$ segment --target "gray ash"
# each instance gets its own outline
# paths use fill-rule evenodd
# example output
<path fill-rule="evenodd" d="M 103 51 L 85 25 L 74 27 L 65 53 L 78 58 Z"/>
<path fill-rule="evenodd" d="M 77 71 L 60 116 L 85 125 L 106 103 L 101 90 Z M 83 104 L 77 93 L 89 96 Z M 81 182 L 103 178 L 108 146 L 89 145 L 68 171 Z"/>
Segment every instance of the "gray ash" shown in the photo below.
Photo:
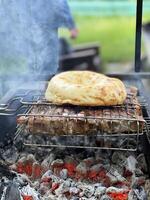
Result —
<path fill-rule="evenodd" d="M 25 148 L 22 152 L 18 152 L 16 147 L 13 147 L 12 155 L 6 152 L 3 156 L 7 156 L 7 164 L 5 169 L 11 173 L 15 173 L 15 176 L 10 177 L 3 173 L 3 179 L 1 179 L 0 189 L 7 200 L 9 200 L 11 195 L 15 196 L 18 195 L 18 200 L 22 200 L 23 196 L 32 196 L 32 200 L 52 200 L 50 199 L 59 200 L 84 200 L 96 200 L 103 199 L 112 200 L 111 195 L 120 193 L 128 196 L 128 198 L 133 200 L 133 196 L 138 200 L 142 195 L 143 200 L 147 199 L 147 195 L 144 189 L 144 184 L 148 185 L 146 178 L 147 168 L 145 159 L 143 154 L 141 154 L 137 157 L 134 153 L 126 152 L 97 150 L 93 151 L 89 150 L 84 150 L 75 152 L 75 150 L 67 149 L 63 150 L 59 149 Z M 13 155 L 16 159 L 12 159 Z M 0 199 L 3 200 L 3 196 Z M 6 150 L 9 152 L 10 149 Z"/>

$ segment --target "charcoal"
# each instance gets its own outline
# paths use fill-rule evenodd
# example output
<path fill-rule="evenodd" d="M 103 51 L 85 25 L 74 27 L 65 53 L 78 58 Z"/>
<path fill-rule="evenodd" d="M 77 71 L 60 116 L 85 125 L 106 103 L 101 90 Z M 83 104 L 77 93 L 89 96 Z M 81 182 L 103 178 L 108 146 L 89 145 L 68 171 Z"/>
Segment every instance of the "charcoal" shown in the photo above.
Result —
<path fill-rule="evenodd" d="M 126 159 L 129 155 L 127 154 L 130 154 L 126 152 L 122 152 L 120 153 L 119 151 L 115 151 L 112 156 L 112 162 L 115 164 L 120 165 L 124 164 L 124 163 Z"/>
<path fill-rule="evenodd" d="M 79 193 L 79 197 L 82 198 L 84 196 L 84 192 L 83 191 Z"/>
<path fill-rule="evenodd" d="M 89 200 L 91 198 L 83 197 L 79 200 Z"/>
<path fill-rule="evenodd" d="M 42 170 L 44 172 L 46 172 L 49 168 L 49 164 L 48 159 L 44 159 L 46 160 L 43 160 L 41 164 Z"/>
<path fill-rule="evenodd" d="M 143 187 L 140 187 L 133 189 L 129 192 L 128 199 L 129 200 L 149 200 L 147 197 L 147 195 L 144 190 Z"/>
<path fill-rule="evenodd" d="M 106 193 L 124 193 L 128 191 L 128 189 L 126 188 L 117 188 L 112 186 L 106 189 Z"/>
<path fill-rule="evenodd" d="M 89 186 L 91 185 L 87 186 L 86 186 L 83 191 L 84 192 L 84 196 L 88 198 L 91 198 L 94 194 L 95 189 L 94 186 Z"/>
<path fill-rule="evenodd" d="M 36 190 L 38 190 L 40 186 L 40 182 L 38 181 L 34 181 L 34 183 L 31 183 L 31 186 Z"/>
<path fill-rule="evenodd" d="M 113 164 L 112 163 L 111 168 L 116 169 L 117 172 L 122 176 L 124 176 L 124 165 L 118 165 L 120 164 L 115 165 Z"/>
<path fill-rule="evenodd" d="M 59 188 L 55 190 L 55 193 L 58 197 L 63 194 L 70 191 L 68 190 L 70 189 L 68 185 L 64 182 L 65 183 L 63 183 L 58 187 Z"/>
<path fill-rule="evenodd" d="M 93 196 L 90 198 L 88 199 L 90 200 L 97 200 L 97 198 Z"/>
<path fill-rule="evenodd" d="M 52 194 L 46 194 L 48 195 L 44 196 L 43 200 L 58 200 L 58 198 L 56 198 L 56 196 Z"/>
<path fill-rule="evenodd" d="M 102 200 L 112 200 L 108 195 L 104 195 L 99 199 Z"/>
<path fill-rule="evenodd" d="M 9 170 L 8 166 L 0 162 L 0 177 L 3 177 L 4 176 L 8 178 L 13 179 L 15 176 L 16 178 L 16 173 L 13 172 Z"/>
<path fill-rule="evenodd" d="M 0 199 L 2 199 L 2 196 L 4 191 L 5 185 L 3 181 L 1 181 L 0 184 Z"/>
<path fill-rule="evenodd" d="M 76 183 L 73 179 L 69 178 L 66 180 L 70 182 L 70 187 L 78 187 L 78 183 Z"/>
<path fill-rule="evenodd" d="M 108 164 L 104 164 L 103 167 L 106 171 L 110 171 L 111 166 L 109 162 Z"/>
<path fill-rule="evenodd" d="M 12 164 L 16 162 L 18 158 L 19 155 L 15 147 L 10 148 L 12 149 L 8 149 L 4 151 L 3 156 L 4 159 L 7 160 L 8 163 Z"/>
<path fill-rule="evenodd" d="M 50 177 L 54 183 L 60 183 L 61 179 L 58 177 L 52 174 Z"/>
<path fill-rule="evenodd" d="M 74 196 L 69 200 L 81 200 L 79 199 L 81 198 Z"/>
<path fill-rule="evenodd" d="M 39 190 L 39 191 L 42 196 L 46 194 L 49 190 L 49 188 L 41 184 Z"/>
<path fill-rule="evenodd" d="M 51 164 L 52 167 L 59 167 L 63 166 L 64 162 L 62 159 L 56 159 L 58 160 L 54 160 Z"/>
<path fill-rule="evenodd" d="M 21 196 L 17 185 L 15 183 L 11 182 L 10 182 L 6 190 L 5 195 L 5 200 L 21 200 Z"/>
<path fill-rule="evenodd" d="M 27 156 L 27 160 L 34 162 L 36 161 L 35 156 L 32 154 L 28 154 Z"/>
<path fill-rule="evenodd" d="M 74 156 L 70 155 L 68 156 L 67 154 L 64 159 L 64 162 L 67 163 L 73 163 L 77 164 L 76 158 Z M 80 155 L 79 156 L 80 158 Z"/>
<path fill-rule="evenodd" d="M 30 187 L 29 183 L 28 185 L 20 189 L 21 194 L 24 195 L 28 195 L 33 197 L 33 199 L 40 200 L 41 200 L 41 194 L 40 196 L 39 192 L 37 192 L 34 188 Z"/>
<path fill-rule="evenodd" d="M 139 177 L 144 176 L 144 173 L 138 168 L 134 170 L 136 171 L 134 172 L 136 177 Z"/>
<path fill-rule="evenodd" d="M 62 169 L 60 172 L 60 178 L 63 178 L 61 179 L 66 180 L 68 176 L 68 172 L 67 169 Z"/>
<path fill-rule="evenodd" d="M 140 154 L 137 158 L 138 166 L 143 172 L 147 173 L 148 172 L 146 160 L 144 154 Z"/>
<path fill-rule="evenodd" d="M 83 160 L 83 162 L 85 162 L 88 167 L 91 167 L 95 162 L 95 161 L 94 157 L 89 157 Z"/>
<path fill-rule="evenodd" d="M 78 188 L 74 187 L 70 187 L 70 188 L 69 192 L 74 195 L 77 195 L 80 191 Z"/>
<path fill-rule="evenodd" d="M 69 200 L 64 196 L 66 195 L 59 195 L 58 198 L 58 200 L 60 199 L 61 200 Z"/>
<path fill-rule="evenodd" d="M 69 188 L 73 186 L 72 182 L 73 184 L 73 180 L 69 178 L 68 179 L 64 181 L 65 186 L 69 187 Z"/>
<path fill-rule="evenodd" d="M 50 165 L 55 158 L 57 156 L 53 154 L 55 153 L 50 153 L 49 157 L 48 158 L 49 163 Z"/>
<path fill-rule="evenodd" d="M 136 194 L 135 195 L 134 190 L 131 190 L 128 195 L 128 200 L 138 200 Z M 143 200 L 143 199 L 142 198 L 142 200 Z"/>
<path fill-rule="evenodd" d="M 81 162 L 78 166 L 77 164 L 76 171 L 80 174 L 86 175 L 88 171 L 88 168 L 84 162 Z"/>
<path fill-rule="evenodd" d="M 134 156 L 130 156 L 127 158 L 126 165 L 126 170 L 130 171 L 130 172 L 134 173 L 137 165 L 137 161 Z"/>
<path fill-rule="evenodd" d="M 100 163 L 100 164 L 93 165 L 90 169 L 90 171 L 99 172 L 100 168 L 104 166 Z"/>
<path fill-rule="evenodd" d="M 148 200 L 146 199 L 150 192 L 150 187 L 149 180 L 145 180 L 145 175 L 140 164 L 140 159 L 143 160 L 143 156 L 140 155 L 141 158 L 138 160 L 135 153 L 125 152 L 119 151 L 113 152 L 100 150 L 92 151 L 83 150 L 76 153 L 76 150 L 73 151 L 69 149 L 61 152 L 61 150 L 55 149 L 46 151 L 42 148 L 36 149 L 35 147 L 34 151 L 24 151 L 19 153 L 19 157 L 16 163 L 14 163 L 14 168 L 11 164 L 10 167 L 16 170 L 15 177 L 8 177 L 3 179 L 0 183 L 0 189 L 1 193 L 0 200 L 3 193 L 7 188 L 10 182 L 15 184 L 19 191 L 25 195 L 28 193 L 30 195 L 36 200 L 83 200 L 113 200 L 108 196 L 114 193 L 123 193 L 132 188 L 129 194 L 129 200 L 140 200 L 140 198 L 144 198 L 141 200 Z M 35 171 L 32 169 L 34 173 L 34 177 L 26 174 L 26 167 L 23 169 L 22 174 L 18 175 L 17 170 L 18 162 L 26 165 L 27 161 L 32 161 L 33 165 L 38 167 Z M 133 173 L 128 177 L 124 176 L 123 170 L 125 168 L 131 171 Z M 5 170 L 9 173 L 12 173 L 6 165 L 2 165 Z M 72 164 L 74 165 L 73 172 L 69 174 L 70 166 L 72 169 Z M 60 169 L 58 174 L 55 173 L 55 169 Z M 45 172 L 45 166 L 49 168 Z M 39 156 L 37 151 L 41 151 Z M 36 174 L 40 171 L 40 176 Z M 95 180 L 93 175 L 93 174 L 96 174 Z M 145 191 L 142 186 L 146 185 L 145 186 Z M 145 192 L 147 190 L 147 197 Z M 89 177 L 91 172 L 91 178 Z M 41 199 L 41 195 L 43 195 Z"/>
<path fill-rule="evenodd" d="M 143 176 L 137 177 L 134 173 L 132 176 L 132 187 L 138 187 L 140 185 L 144 185 L 145 183 L 145 176 Z"/>
<path fill-rule="evenodd" d="M 146 180 L 144 188 L 147 194 L 148 200 L 150 199 L 150 180 L 148 180 L 150 179 Z"/>
<path fill-rule="evenodd" d="M 94 195 L 99 198 L 103 196 L 104 195 L 106 191 L 106 187 L 104 187 L 100 186 L 96 188 Z"/>
<path fill-rule="evenodd" d="M 17 171 L 17 167 L 16 164 L 13 164 L 9 166 L 9 169 L 13 171 Z"/>
<path fill-rule="evenodd" d="M 50 176 L 54 173 L 50 170 L 47 171 L 43 174 L 41 179 L 47 178 L 48 177 L 52 177 Z"/>
<path fill-rule="evenodd" d="M 117 183 L 118 182 L 122 182 L 122 183 L 126 182 L 126 180 L 122 175 L 121 177 L 121 173 L 120 175 L 117 170 L 111 167 L 110 171 L 107 173 L 107 175 L 110 179 L 111 184 Z"/>
<path fill-rule="evenodd" d="M 20 186 L 22 187 L 28 185 L 28 183 L 32 183 L 31 182 L 29 179 L 27 175 L 23 174 L 19 174 L 13 179 L 13 183 L 14 182 Z"/>
<path fill-rule="evenodd" d="M 95 183 L 94 186 L 95 188 L 102 187 L 102 184 L 100 183 Z"/>

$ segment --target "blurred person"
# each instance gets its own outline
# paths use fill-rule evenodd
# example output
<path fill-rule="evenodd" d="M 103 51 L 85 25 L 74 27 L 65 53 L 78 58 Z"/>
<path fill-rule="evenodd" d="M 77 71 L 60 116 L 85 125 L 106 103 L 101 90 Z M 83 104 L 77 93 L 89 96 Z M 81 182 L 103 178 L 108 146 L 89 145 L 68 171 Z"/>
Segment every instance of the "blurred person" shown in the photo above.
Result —
<path fill-rule="evenodd" d="M 78 29 L 76 27 L 75 22 L 70 12 L 71 11 L 67 12 L 67 10 L 69 10 L 68 6 L 66 3 L 66 15 L 68 15 L 68 23 L 66 23 L 66 28 L 68 28 L 70 32 L 70 38 L 72 39 L 76 39 L 76 38 L 78 35 Z M 67 54 L 71 53 L 73 50 L 68 40 L 64 37 L 60 37 L 59 40 L 59 55 L 60 57 Z"/>
<path fill-rule="evenodd" d="M 9 69 L 14 66 L 21 70 L 23 67 L 28 68 L 29 72 L 34 72 L 37 74 L 42 74 L 45 70 L 52 74 L 56 73 L 58 66 L 59 43 L 58 40 L 58 29 L 61 27 L 67 27 L 70 31 L 70 38 L 77 38 L 78 32 L 73 19 L 68 5 L 67 0 L 28 0 L 30 1 L 22 0 L 6 0 L 4 1 L 0 1 L 0 58 L 1 68 L 7 60 L 7 68 Z"/>

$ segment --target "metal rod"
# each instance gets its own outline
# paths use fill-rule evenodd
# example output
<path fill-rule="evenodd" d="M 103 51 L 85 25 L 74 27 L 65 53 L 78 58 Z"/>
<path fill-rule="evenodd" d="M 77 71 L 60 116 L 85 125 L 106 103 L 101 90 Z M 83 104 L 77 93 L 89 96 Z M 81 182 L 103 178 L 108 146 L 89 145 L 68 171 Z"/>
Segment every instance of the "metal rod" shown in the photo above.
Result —
<path fill-rule="evenodd" d="M 135 45 L 135 72 L 140 72 L 141 68 L 141 43 L 142 27 L 142 18 L 143 4 L 143 0 L 137 0 L 136 15 L 136 30 Z"/>
<path fill-rule="evenodd" d="M 114 122 L 119 120 L 120 121 L 124 121 L 122 120 L 126 121 L 137 122 L 137 121 L 142 122 L 144 122 L 144 119 L 140 119 L 123 117 L 109 117 L 105 116 L 107 117 L 103 116 L 105 117 L 93 116 L 83 116 L 71 115 L 67 115 L 47 114 L 49 115 L 43 114 L 19 114 L 16 116 L 20 117 L 18 116 L 31 117 L 43 117 L 58 118 L 66 118 L 71 120 L 72 119 L 80 119 L 78 120 L 84 119 L 86 120 L 91 119 L 95 120 L 96 119 L 103 120 L 107 120 L 114 121 Z M 4 115 L 8 115 L 6 114 L 4 113 Z M 3 116 L 3 113 L 2 114 Z"/>
<path fill-rule="evenodd" d="M 137 73 L 133 72 L 129 73 L 118 73 L 114 72 L 116 73 L 108 73 L 105 75 L 112 77 L 117 77 L 121 79 L 129 81 L 127 80 L 133 80 L 146 79 L 150 79 L 150 73 L 148 72 L 141 72 Z"/>
<path fill-rule="evenodd" d="M 122 148 L 106 147 L 90 146 L 86 146 L 70 145 L 52 145 L 54 144 L 49 145 L 35 144 L 22 143 L 25 144 L 23 145 L 27 147 L 42 148 L 73 148 L 78 149 L 76 148 L 81 149 L 94 149 L 99 150 L 97 149 L 104 150 L 115 150 L 119 151 L 117 150 L 122 151 L 137 151 L 137 148 L 134 149 L 130 148 L 132 149 Z"/>
<path fill-rule="evenodd" d="M 119 138 L 124 137 L 128 136 L 126 135 L 133 137 L 133 136 L 137 136 L 137 135 L 136 131 L 135 133 L 120 133 L 116 134 L 114 133 L 110 134 L 104 133 L 87 134 L 86 136 L 88 137 L 95 136 L 98 138 L 113 138 L 118 137 L 116 138 L 121 137 Z M 49 138 L 54 137 L 68 138 L 71 137 L 77 138 L 78 137 L 82 138 L 86 137 L 84 135 L 80 135 L 76 134 L 77 135 L 73 134 L 75 135 L 66 134 L 68 135 L 62 135 L 64 134 L 60 135 L 56 134 L 57 135 L 51 135 L 47 133 L 45 133 L 42 135 L 49 137 Z M 35 136 L 41 136 L 41 134 L 35 134 L 35 133 L 33 134 L 29 132 L 30 135 Z M 143 132 L 139 133 L 139 135 L 143 135 L 144 133 L 144 129 Z M 145 126 L 147 125 L 146 123 Z"/>

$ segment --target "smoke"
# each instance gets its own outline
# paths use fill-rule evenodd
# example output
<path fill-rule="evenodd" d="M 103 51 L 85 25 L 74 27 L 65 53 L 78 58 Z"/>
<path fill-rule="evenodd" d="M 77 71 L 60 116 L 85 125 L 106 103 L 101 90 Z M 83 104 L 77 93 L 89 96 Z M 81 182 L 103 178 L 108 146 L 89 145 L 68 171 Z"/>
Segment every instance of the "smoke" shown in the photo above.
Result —
<path fill-rule="evenodd" d="M 32 80 L 35 75 L 40 75 L 45 72 L 48 74 L 52 74 L 56 73 L 58 66 L 58 28 L 62 26 L 69 26 L 69 20 L 71 20 L 70 13 L 66 0 L 25 0 L 0 0 L 0 78 L 3 77 L 4 82 L 12 82 L 11 79 L 12 76 L 14 81 L 14 75 L 21 77 L 22 74 L 26 74 L 28 78 L 24 81 L 28 82 L 27 79 Z M 6 81 L 6 74 L 11 76 Z M 16 86 L 11 83 L 11 88 Z M 17 81 L 17 88 L 20 84 Z"/>
<path fill-rule="evenodd" d="M 0 58 L 0 65 L 1 69 L 10 70 L 13 72 L 32 71 L 36 73 L 41 73 L 44 68 L 46 68 L 51 72 L 56 72 L 57 67 L 57 54 L 58 44 L 57 31 L 58 27 L 57 22 L 55 19 L 56 11 L 56 1 L 45 1 L 37 0 L 36 2 L 32 0 L 28 1 L 11 0 L 2 0 L 0 3 Z"/>
<path fill-rule="evenodd" d="M 14 88 L 18 88 L 21 82 L 25 83 L 31 81 L 36 75 L 40 75 L 47 71 L 47 73 L 51 74 L 55 73 L 58 67 L 58 38 L 57 33 L 58 27 L 56 19 L 58 15 L 57 5 L 57 1 L 50 0 L 41 1 L 43 0 L 37 0 L 36 2 L 32 0 L 28 1 L 24 0 L 1 0 L 0 3 L 0 78 L 4 78 L 1 81 L 1 87 L 5 80 L 5 88 Z M 18 75 L 19 79 L 14 80 L 14 76 Z M 24 74 L 26 74 L 26 79 L 20 77 Z M 6 77 L 7 74 L 10 77 Z"/>

